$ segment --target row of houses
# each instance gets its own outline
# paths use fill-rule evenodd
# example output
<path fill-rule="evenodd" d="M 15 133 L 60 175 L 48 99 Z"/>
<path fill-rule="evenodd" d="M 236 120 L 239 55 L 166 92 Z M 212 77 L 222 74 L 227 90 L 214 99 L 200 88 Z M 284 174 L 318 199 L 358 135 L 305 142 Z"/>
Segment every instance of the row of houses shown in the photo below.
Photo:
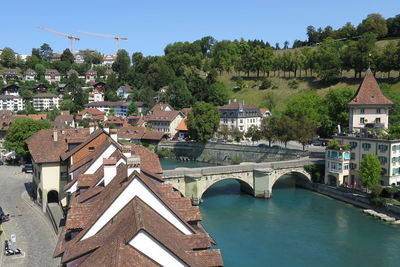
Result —
<path fill-rule="evenodd" d="M 11 80 L 22 79 L 25 81 L 34 81 L 38 79 L 38 73 L 32 69 L 28 69 L 21 74 L 15 69 L 5 69 L 3 72 L 1 77 L 5 80 Z M 87 83 L 94 84 L 99 77 L 96 70 L 87 70 L 84 76 L 80 76 L 76 70 L 71 69 L 66 73 L 66 78 L 70 78 L 72 74 L 73 74 L 82 79 Z M 57 69 L 46 69 L 44 75 L 45 80 L 52 84 L 61 82 L 62 76 Z M 100 78 L 107 79 L 108 75 L 114 72 L 110 69 L 106 69 L 105 76 Z"/>
<path fill-rule="evenodd" d="M 215 243 L 201 224 L 202 218 L 198 207 L 192 205 L 191 201 L 170 185 L 166 184 L 160 176 L 162 170 L 158 157 L 152 152 L 142 146 L 118 143 L 115 130 L 106 129 L 96 129 L 42 130 L 27 140 L 27 144 L 32 156 L 34 199 L 46 213 L 48 204 L 55 205 L 60 204 L 66 210 L 66 219 L 55 248 L 54 257 L 60 257 L 63 266 L 223 266 L 220 250 L 211 248 Z"/>
<path fill-rule="evenodd" d="M 51 110 L 55 108 L 59 109 L 60 98 L 56 95 L 49 93 L 43 93 L 32 96 L 32 103 L 33 107 L 36 111 L 40 111 Z M 17 111 L 21 111 L 25 109 L 25 102 L 22 97 L 13 95 L 0 95 L 0 110 L 6 110 L 15 112 Z"/>

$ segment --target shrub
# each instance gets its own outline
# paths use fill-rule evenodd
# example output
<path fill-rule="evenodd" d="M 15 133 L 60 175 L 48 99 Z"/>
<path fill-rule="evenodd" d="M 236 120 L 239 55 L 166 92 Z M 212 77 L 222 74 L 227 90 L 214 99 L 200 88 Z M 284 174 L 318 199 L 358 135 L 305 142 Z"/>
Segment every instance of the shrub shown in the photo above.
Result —
<path fill-rule="evenodd" d="M 242 159 L 238 156 L 233 156 L 235 157 L 231 158 L 231 162 L 233 165 L 237 165 L 241 163 L 242 161 Z"/>
<path fill-rule="evenodd" d="M 316 183 L 323 183 L 324 181 L 325 169 L 325 165 L 321 164 L 311 164 L 309 165 L 305 165 L 304 167 L 305 171 L 309 173 L 311 176 L 312 181 Z"/>
<path fill-rule="evenodd" d="M 383 188 L 381 185 L 377 184 L 372 186 L 371 185 L 370 191 L 371 189 L 371 196 L 374 198 L 379 197 L 381 195 Z"/>
<path fill-rule="evenodd" d="M 397 191 L 394 195 L 393 197 L 397 200 L 400 200 L 400 191 Z"/>
<path fill-rule="evenodd" d="M 381 193 L 381 197 L 388 198 L 393 198 L 394 194 L 395 194 L 399 191 L 395 188 L 393 188 L 387 187 L 383 189 Z"/>
<path fill-rule="evenodd" d="M 272 88 L 270 89 L 277 89 L 280 88 L 276 85 L 272 85 Z"/>
<path fill-rule="evenodd" d="M 385 200 L 383 198 L 379 197 L 374 197 L 376 198 L 372 198 L 370 202 L 372 205 L 380 207 L 380 206 L 384 206 L 385 202 Z"/>
<path fill-rule="evenodd" d="M 291 81 L 288 83 L 289 88 L 294 89 L 298 89 L 299 85 L 299 83 L 295 80 Z"/>
<path fill-rule="evenodd" d="M 244 85 L 244 79 L 242 77 L 238 77 L 240 78 L 237 78 L 236 82 L 236 86 L 240 88 L 242 88 Z"/>
<path fill-rule="evenodd" d="M 156 148 L 155 152 L 158 156 L 160 159 L 165 158 L 170 158 L 175 156 L 173 152 L 168 149 L 163 148 L 159 149 Z"/>
<path fill-rule="evenodd" d="M 272 85 L 272 81 L 269 79 L 264 79 L 261 84 L 259 88 L 260 89 L 267 89 L 271 87 Z"/>

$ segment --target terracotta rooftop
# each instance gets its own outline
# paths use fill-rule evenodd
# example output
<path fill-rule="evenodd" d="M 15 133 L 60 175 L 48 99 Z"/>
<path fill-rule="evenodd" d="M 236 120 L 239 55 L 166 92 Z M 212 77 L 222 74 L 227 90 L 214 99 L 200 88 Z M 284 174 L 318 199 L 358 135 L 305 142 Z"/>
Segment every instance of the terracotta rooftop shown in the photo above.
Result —
<path fill-rule="evenodd" d="M 357 105 L 393 105 L 393 102 L 384 96 L 371 70 L 368 69 L 364 78 L 357 91 L 355 96 L 346 104 L 350 106 Z"/>
<path fill-rule="evenodd" d="M 117 176 L 96 196 L 96 200 L 86 204 L 78 202 L 73 203 L 68 212 L 66 226 L 60 236 L 54 255 L 62 257 L 62 263 L 80 266 L 159 266 L 155 259 L 151 259 L 145 252 L 139 250 L 129 243 L 139 233 L 145 233 L 149 235 L 187 266 L 223 266 L 220 250 L 208 250 L 214 242 L 200 225 L 195 229 L 188 222 L 184 215 L 185 211 L 199 214 L 198 207 L 192 207 L 190 200 L 183 198 L 179 194 L 174 196 L 176 204 L 172 204 L 170 196 L 173 191 L 172 186 L 163 184 L 144 173 L 136 173 L 126 178 L 126 165 L 118 167 Z M 94 235 L 87 238 L 83 238 L 98 219 L 134 179 L 138 179 L 162 201 L 194 234 L 184 235 L 174 226 L 139 197 L 134 197 L 109 221 Z M 78 229 L 78 233 L 69 241 L 65 241 L 67 234 L 70 229 Z M 201 220 L 201 217 L 195 216 L 194 221 Z M 80 193 L 76 193 L 73 198 Z M 175 206 L 180 208 L 176 210 Z"/>
<path fill-rule="evenodd" d="M 66 140 L 68 137 L 75 136 L 89 136 L 89 129 L 68 129 L 66 130 L 40 130 L 39 132 L 27 139 L 26 143 L 27 143 L 29 150 L 33 159 L 36 163 L 40 163 L 59 162 L 61 155 L 65 153 L 68 149 L 68 146 Z M 57 141 L 54 141 L 54 136 L 55 131 L 57 134 Z"/>
<path fill-rule="evenodd" d="M 182 120 L 181 121 L 177 127 L 176 128 L 177 131 L 186 131 L 188 130 L 187 123 L 187 118 L 186 118 Z"/>
<path fill-rule="evenodd" d="M 91 107 L 108 106 L 129 106 L 130 102 L 122 101 L 113 102 L 111 101 L 101 101 L 97 102 L 92 102 L 84 105 L 87 107 Z"/>

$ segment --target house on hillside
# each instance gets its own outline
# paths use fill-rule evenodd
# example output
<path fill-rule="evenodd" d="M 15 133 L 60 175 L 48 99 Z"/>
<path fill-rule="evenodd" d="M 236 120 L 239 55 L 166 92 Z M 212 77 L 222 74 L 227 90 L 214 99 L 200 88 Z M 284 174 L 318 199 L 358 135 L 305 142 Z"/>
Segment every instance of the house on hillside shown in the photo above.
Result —
<path fill-rule="evenodd" d="M 87 108 L 95 108 L 107 114 L 108 115 L 112 115 L 111 113 L 113 112 L 115 116 L 127 117 L 127 113 L 128 107 L 131 102 L 118 101 L 116 102 L 106 101 L 102 101 L 100 102 L 95 102 L 89 103 L 84 106 Z"/>
<path fill-rule="evenodd" d="M 94 84 L 96 82 L 97 76 L 97 71 L 93 70 L 88 70 L 85 75 L 85 82 L 87 83 Z"/>
<path fill-rule="evenodd" d="M 180 111 L 173 110 L 169 105 L 163 104 L 156 104 L 150 111 L 150 113 L 146 118 L 146 125 L 151 128 L 152 131 L 158 132 L 162 132 L 166 133 L 170 137 L 175 136 L 177 132 L 176 128 L 185 117 Z"/>
<path fill-rule="evenodd" d="M 24 110 L 25 107 L 23 99 L 21 97 L 13 95 L 0 95 L 0 110 L 6 110 L 14 112 L 20 111 Z"/>
<path fill-rule="evenodd" d="M 85 108 L 85 109 L 81 111 L 77 114 L 75 118 L 77 121 L 84 120 L 99 122 L 101 122 L 105 120 L 105 113 L 95 108 Z"/>
<path fill-rule="evenodd" d="M 68 79 L 71 78 L 72 75 L 76 75 L 74 76 L 79 77 L 79 73 L 74 69 L 70 69 L 67 73 L 66 75 Z"/>
<path fill-rule="evenodd" d="M 19 96 L 19 91 L 20 87 L 16 84 L 12 84 L 5 86 L 3 89 L 3 93 L 4 95 L 15 96 Z"/>
<path fill-rule="evenodd" d="M 5 69 L 3 72 L 3 78 L 7 80 L 14 80 L 18 79 L 20 75 L 19 74 L 17 71 L 18 70 L 12 69 Z"/>
<path fill-rule="evenodd" d="M 261 122 L 262 118 L 262 114 L 260 114 L 260 109 L 256 107 L 252 106 L 248 106 L 243 103 L 245 102 L 236 102 L 235 99 L 232 103 L 231 99 L 228 104 L 223 106 L 219 107 L 220 119 L 220 127 L 225 126 L 229 128 L 229 129 L 236 128 L 242 132 L 246 132 L 252 126 L 260 127 Z"/>
<path fill-rule="evenodd" d="M 45 72 L 45 80 L 52 84 L 57 83 L 61 81 L 61 76 L 59 72 L 55 69 L 47 69 Z"/>
<path fill-rule="evenodd" d="M 35 110 L 40 111 L 52 110 L 55 108 L 59 109 L 59 106 L 60 98 L 56 95 L 49 93 L 41 93 L 34 96 L 33 95 L 32 101 L 33 107 Z"/>
<path fill-rule="evenodd" d="M 120 86 L 117 90 L 117 95 L 122 98 L 126 100 L 133 91 L 129 85 L 123 85 L 125 86 Z"/>
<path fill-rule="evenodd" d="M 27 81 L 32 81 L 36 79 L 37 75 L 36 71 L 33 70 L 29 68 L 30 69 L 27 69 L 24 73 L 24 80 Z"/>
<path fill-rule="evenodd" d="M 102 66 L 103 64 L 103 66 L 112 67 L 112 66 L 115 61 L 117 57 L 116 55 L 104 55 L 103 58 Z"/>

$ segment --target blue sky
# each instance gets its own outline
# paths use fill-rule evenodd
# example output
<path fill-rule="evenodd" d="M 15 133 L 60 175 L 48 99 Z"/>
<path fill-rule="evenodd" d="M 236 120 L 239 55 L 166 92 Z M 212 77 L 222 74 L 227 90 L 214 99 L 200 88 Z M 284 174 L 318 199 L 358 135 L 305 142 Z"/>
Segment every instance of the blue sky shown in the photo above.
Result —
<path fill-rule="evenodd" d="M 164 47 L 171 42 L 180 41 L 193 41 L 209 34 L 218 40 L 229 39 L 262 39 L 273 44 L 297 39 L 306 40 L 306 26 L 311 25 L 324 27 L 329 24 L 336 29 L 349 21 L 356 25 L 370 13 L 381 13 L 386 19 L 400 13 L 398 0 L 363 0 L 337 0 L 333 1 L 313 0 L 289 0 L 285 1 L 257 0 L 205 0 L 201 1 L 185 0 L 147 0 L 143 1 L 131 0 L 96 1 L 88 0 L 70 0 L 66 1 L 54 0 L 19 0 L 2 3 L 0 48 L 10 47 L 20 54 L 30 54 L 32 47 L 38 47 L 45 42 L 50 44 L 55 52 L 61 52 L 70 45 L 67 38 L 35 28 L 37 25 L 74 35 L 82 39 L 75 44 L 75 49 L 96 49 L 106 54 L 115 52 L 115 41 L 111 39 L 79 34 L 79 31 L 119 35 L 130 39 L 126 41 L 121 41 L 120 48 L 124 48 L 130 53 L 140 51 L 147 55 L 162 55 Z"/>

